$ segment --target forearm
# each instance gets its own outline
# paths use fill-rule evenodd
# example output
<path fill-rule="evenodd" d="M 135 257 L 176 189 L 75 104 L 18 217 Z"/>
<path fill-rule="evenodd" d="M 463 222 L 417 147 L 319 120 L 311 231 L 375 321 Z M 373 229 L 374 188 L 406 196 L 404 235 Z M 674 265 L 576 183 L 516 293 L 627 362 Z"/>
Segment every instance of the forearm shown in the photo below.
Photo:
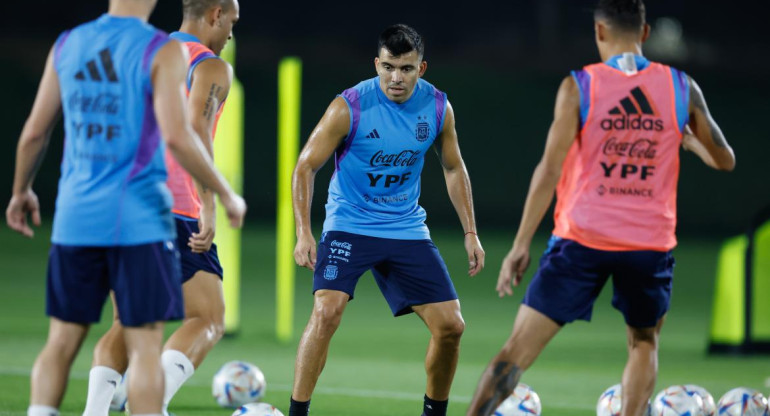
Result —
<path fill-rule="evenodd" d="M 308 165 L 301 162 L 297 164 L 292 180 L 292 199 L 296 230 L 297 237 L 304 233 L 312 234 L 310 216 L 311 206 L 314 189 L 314 183 L 315 171 Z"/>
<path fill-rule="evenodd" d="M 514 241 L 514 245 L 524 245 L 529 246 L 538 227 L 549 207 L 553 199 L 555 190 L 561 173 L 547 169 L 545 165 L 540 163 L 533 174 L 525 205 L 521 221 L 516 237 Z"/>
<path fill-rule="evenodd" d="M 451 170 L 445 170 L 445 178 L 450 199 L 456 211 L 465 232 L 477 232 L 470 179 L 464 164 L 462 164 L 458 167 Z"/>
<path fill-rule="evenodd" d="M 31 188 L 35 176 L 42 162 L 49 142 L 50 132 L 34 135 L 22 134 L 17 147 L 15 174 L 14 178 L 13 189 L 13 194 L 20 194 L 25 192 Z"/>
<path fill-rule="evenodd" d="M 202 206 L 202 210 L 207 214 L 213 214 L 215 210 L 215 205 L 214 194 L 210 189 L 199 182 L 200 181 L 194 180 L 196 190 Z M 213 141 L 211 136 L 208 132 L 210 131 L 207 126 L 195 126 L 194 129 L 198 135 L 203 146 L 209 156 L 213 159 Z M 214 219 L 213 215 L 210 216 Z"/>

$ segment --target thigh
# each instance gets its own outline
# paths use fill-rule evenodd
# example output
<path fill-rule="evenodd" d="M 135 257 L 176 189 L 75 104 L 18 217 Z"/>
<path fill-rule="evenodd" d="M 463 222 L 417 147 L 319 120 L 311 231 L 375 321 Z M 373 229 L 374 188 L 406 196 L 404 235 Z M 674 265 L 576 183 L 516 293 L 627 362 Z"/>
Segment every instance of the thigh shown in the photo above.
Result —
<path fill-rule="evenodd" d="M 627 325 L 636 328 L 646 328 L 655 327 L 660 319 L 664 316 L 669 309 L 675 261 L 672 252 L 638 251 L 616 253 L 617 261 L 613 268 L 613 281 L 614 291 L 612 305 L 623 314 Z"/>
<path fill-rule="evenodd" d="M 109 292 L 109 283 L 106 252 L 106 248 L 94 247 L 64 246 L 55 244 L 50 249 L 47 274 L 46 312 L 50 316 L 65 322 L 80 323 L 94 323 L 100 320 L 102 309 Z"/>
<path fill-rule="evenodd" d="M 182 287 L 186 318 L 201 317 L 209 318 L 213 320 L 223 320 L 225 310 L 222 280 L 216 275 L 203 271 L 199 271 L 190 279 L 183 283 Z"/>
<path fill-rule="evenodd" d="M 121 323 L 127 327 L 136 327 L 155 322 L 182 319 L 184 312 L 178 252 L 173 241 L 166 241 L 140 245 L 115 247 L 111 249 L 109 258 L 110 280 L 113 289 Z"/>
<path fill-rule="evenodd" d="M 527 289 L 523 303 L 545 315 L 560 324 L 568 323 L 578 319 L 590 321 L 594 303 L 609 276 L 606 266 L 608 253 L 586 247 L 574 241 L 556 237 L 552 237 L 545 252 L 541 258 L 539 267 Z"/>
<path fill-rule="evenodd" d="M 218 257 L 217 244 L 213 244 L 208 252 L 202 253 L 194 253 L 188 245 L 189 240 L 193 233 L 198 233 L 199 231 L 197 220 L 187 220 L 175 218 L 177 233 L 177 245 L 180 255 L 181 272 L 182 282 L 185 283 L 191 279 L 200 271 L 215 275 L 221 280 L 223 276 L 223 270 Z"/>
<path fill-rule="evenodd" d="M 380 289 L 389 305 L 394 316 L 398 316 L 413 312 L 413 306 L 445 302 L 458 299 L 458 297 L 445 264 L 435 244 L 430 240 L 402 240 L 380 239 L 381 250 L 388 254 L 386 260 L 374 267 L 373 272 L 376 281 Z"/>
<path fill-rule="evenodd" d="M 381 260 L 384 252 L 379 251 L 375 238 L 344 232 L 330 231 L 323 234 L 318 246 L 313 285 L 313 293 L 320 290 L 331 290 L 345 292 L 352 301 L 357 283 L 361 276 Z"/>

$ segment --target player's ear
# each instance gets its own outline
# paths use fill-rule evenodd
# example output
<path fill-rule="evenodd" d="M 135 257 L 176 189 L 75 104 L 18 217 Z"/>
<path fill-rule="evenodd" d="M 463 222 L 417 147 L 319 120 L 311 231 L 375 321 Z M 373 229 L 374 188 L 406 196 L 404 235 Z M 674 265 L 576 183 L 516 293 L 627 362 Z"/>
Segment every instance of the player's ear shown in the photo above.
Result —
<path fill-rule="evenodd" d="M 642 29 L 642 34 L 641 41 L 642 43 L 646 42 L 650 35 L 651 31 L 651 27 L 649 24 L 645 23 Z"/>
<path fill-rule="evenodd" d="M 212 8 L 209 13 L 209 20 L 211 25 L 220 27 L 222 24 L 222 19 L 223 11 L 221 7 L 217 6 L 217 7 Z"/>
<path fill-rule="evenodd" d="M 603 23 L 599 21 L 595 21 L 595 26 L 594 24 L 596 41 L 599 42 L 604 42 L 606 39 L 606 34 L 607 28 Z"/>
<path fill-rule="evenodd" d="M 378 74 L 379 72 L 379 57 L 375 57 L 374 60 L 375 70 Z"/>
<path fill-rule="evenodd" d="M 418 73 L 419 77 L 422 77 L 426 71 L 427 69 L 427 61 L 424 60 L 420 63 L 419 67 L 419 71 Z"/>

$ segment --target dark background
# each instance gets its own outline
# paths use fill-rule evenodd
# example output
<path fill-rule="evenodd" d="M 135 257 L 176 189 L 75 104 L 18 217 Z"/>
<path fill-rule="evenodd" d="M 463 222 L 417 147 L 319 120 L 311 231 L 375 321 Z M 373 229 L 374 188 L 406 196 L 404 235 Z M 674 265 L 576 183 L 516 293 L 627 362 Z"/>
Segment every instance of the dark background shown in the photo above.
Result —
<path fill-rule="evenodd" d="M 527 0 L 506 2 L 472 1 L 456 3 L 432 1 L 412 2 L 264 2 L 241 0 L 241 22 L 235 27 L 238 49 L 236 72 L 246 90 L 246 155 L 244 186 L 251 221 L 272 222 L 275 218 L 277 66 L 282 56 L 295 55 L 303 59 L 302 143 L 337 93 L 374 74 L 373 61 L 378 33 L 389 24 L 401 22 L 414 26 L 426 39 L 427 79 L 447 93 L 456 113 L 461 148 L 472 179 L 480 232 L 495 228 L 515 230 L 533 169 L 541 155 L 559 82 L 569 71 L 599 60 L 593 39 L 592 0 Z M 654 32 L 644 51 L 648 57 L 678 67 L 694 77 L 702 87 L 711 110 L 737 155 L 737 169 L 730 174 L 711 171 L 691 154 L 683 153 L 679 198 L 679 233 L 724 235 L 742 232 L 753 214 L 770 201 L 766 155 L 770 150 L 770 142 L 764 122 L 770 115 L 770 86 L 768 80 L 770 43 L 763 31 L 767 17 L 748 2 L 647 1 L 648 17 Z M 99 16 L 107 9 L 107 1 L 81 0 L 47 2 L 14 2 L 4 5 L 6 15 L 0 33 L 3 49 L 0 73 L 5 94 L 0 117 L 2 132 L 0 187 L 10 194 L 16 140 L 32 103 L 48 49 L 60 31 Z M 448 198 L 437 158 L 430 156 L 423 175 L 422 205 L 428 210 L 428 225 L 460 228 Z M 62 139 L 58 129 L 35 186 L 47 214 L 53 211 Z M 166 31 L 176 30 L 181 20 L 181 0 L 160 0 L 151 22 Z M 315 225 L 320 226 L 331 168 L 329 163 L 318 176 L 313 211 Z"/>

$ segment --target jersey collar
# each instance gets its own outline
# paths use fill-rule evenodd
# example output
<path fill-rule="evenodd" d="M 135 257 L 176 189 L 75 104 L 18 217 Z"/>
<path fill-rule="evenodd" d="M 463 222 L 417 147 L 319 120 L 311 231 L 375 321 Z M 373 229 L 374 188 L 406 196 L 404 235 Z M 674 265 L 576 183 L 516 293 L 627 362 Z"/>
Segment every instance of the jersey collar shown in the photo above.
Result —
<path fill-rule="evenodd" d="M 191 34 L 179 31 L 175 31 L 169 35 L 171 38 L 182 42 L 190 42 L 201 43 L 201 41 L 195 36 Z"/>
<path fill-rule="evenodd" d="M 640 55 L 634 55 L 634 59 L 636 63 L 637 69 L 639 71 L 643 70 L 650 65 L 650 61 L 646 58 Z M 619 63 L 620 59 L 624 56 L 620 54 L 612 57 L 607 60 L 605 64 L 613 68 L 618 70 L 622 70 Z"/>

